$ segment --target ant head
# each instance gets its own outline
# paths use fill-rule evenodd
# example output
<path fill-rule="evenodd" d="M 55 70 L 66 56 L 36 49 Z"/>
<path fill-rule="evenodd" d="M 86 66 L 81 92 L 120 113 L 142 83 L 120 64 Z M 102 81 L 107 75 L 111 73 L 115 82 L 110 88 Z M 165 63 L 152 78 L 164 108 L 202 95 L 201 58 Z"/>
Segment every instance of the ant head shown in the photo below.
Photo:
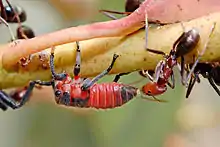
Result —
<path fill-rule="evenodd" d="M 154 96 L 159 95 L 164 93 L 167 89 L 166 85 L 160 86 L 162 85 L 158 86 L 156 82 L 151 82 L 149 83 L 148 83 L 142 87 L 142 92 L 146 95 L 150 96 Z"/>
<path fill-rule="evenodd" d="M 26 39 L 23 35 L 22 33 L 24 33 L 24 35 L 28 38 L 34 38 L 35 37 L 35 33 L 34 32 L 30 27 L 23 25 L 22 26 L 17 28 L 16 33 L 17 31 L 17 39 Z"/>

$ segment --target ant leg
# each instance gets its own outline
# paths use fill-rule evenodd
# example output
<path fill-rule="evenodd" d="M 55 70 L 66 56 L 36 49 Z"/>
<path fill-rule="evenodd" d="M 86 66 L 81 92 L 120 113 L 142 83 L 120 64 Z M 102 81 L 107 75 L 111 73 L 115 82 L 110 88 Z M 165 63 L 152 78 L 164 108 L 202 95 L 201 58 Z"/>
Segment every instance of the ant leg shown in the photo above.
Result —
<path fill-rule="evenodd" d="M 8 23 L 7 23 L 5 19 L 0 16 L 0 21 L 5 24 L 6 27 L 8 27 L 9 32 L 12 38 L 12 41 L 15 41 L 16 40 L 12 30 Z"/>
<path fill-rule="evenodd" d="M 81 57 L 81 53 L 79 43 L 77 40 L 76 43 L 77 47 L 76 52 L 76 59 L 74 69 L 73 71 L 75 80 L 79 79 L 80 78 L 79 75 L 80 71 Z"/>
<path fill-rule="evenodd" d="M 3 4 L 2 0 L 0 0 L 0 5 L 1 15 L 6 21 L 8 19 L 7 16 L 4 5 Z"/>
<path fill-rule="evenodd" d="M 220 91 L 213 80 L 212 77 L 208 76 L 208 80 L 211 85 L 217 93 L 220 97 Z"/>
<path fill-rule="evenodd" d="M 195 73 L 195 77 L 191 77 L 190 80 L 189 85 L 187 89 L 186 96 L 186 98 L 188 98 L 192 90 L 193 86 L 194 86 L 196 81 L 198 80 L 196 79 L 200 76 L 199 75 L 198 73 Z"/>
<path fill-rule="evenodd" d="M 185 78 L 185 60 L 184 56 L 181 56 L 181 60 L 180 69 L 179 68 L 180 72 L 181 80 L 182 85 L 186 85 L 185 80 L 186 76 Z"/>
<path fill-rule="evenodd" d="M 104 12 L 116 14 L 125 15 L 129 15 L 134 12 L 122 12 L 110 10 L 101 9 L 103 10 L 99 10 L 99 12 Z"/>
<path fill-rule="evenodd" d="M 109 10 L 106 10 L 102 9 L 104 10 L 99 10 L 99 12 L 100 12 L 106 16 L 114 20 L 115 20 L 119 19 L 113 15 L 111 14 L 116 14 L 125 15 L 129 15 L 133 12 L 121 12 Z"/>
<path fill-rule="evenodd" d="M 91 80 L 88 79 L 84 80 L 83 84 L 81 88 L 83 90 L 87 90 L 88 89 L 96 82 L 101 78 L 109 73 L 113 67 L 114 64 L 116 60 L 119 56 L 120 55 L 114 54 L 113 59 L 109 67 L 100 74 L 95 77 Z"/>
<path fill-rule="evenodd" d="M 153 82 L 157 82 L 160 76 L 160 74 L 164 66 L 164 62 L 162 59 L 157 65 L 154 72 L 155 78 L 152 77 L 153 72 L 151 70 L 151 75 L 147 70 L 146 73 L 143 69 L 142 71 L 142 75 L 144 75 L 144 76 L 149 78 L 149 80 Z"/>
<path fill-rule="evenodd" d="M 15 102 L 9 95 L 2 91 L 0 91 L 0 96 L 1 102 L 2 100 L 5 104 L 13 109 L 16 109 L 22 107 L 29 99 L 31 95 L 33 89 L 35 85 L 35 82 L 30 82 L 26 92 L 19 103 Z"/>
<path fill-rule="evenodd" d="M 185 81 L 186 84 L 187 82 L 191 76 L 194 71 L 194 70 L 202 56 L 205 52 L 208 44 L 211 36 L 213 32 L 216 25 L 216 21 L 212 26 L 207 40 L 205 43 L 203 50 L 202 50 L 200 54 L 199 52 L 199 54 L 196 61 L 194 63 Z"/>
<path fill-rule="evenodd" d="M 154 99 L 144 96 L 146 95 L 141 94 L 141 98 L 147 100 L 153 101 L 156 102 L 154 101 L 161 102 L 168 102 L 166 100 L 162 100 L 155 98 L 157 97 L 152 96 L 153 98 Z"/>
<path fill-rule="evenodd" d="M 172 82 L 171 84 L 168 80 L 168 83 L 167 83 L 169 87 L 171 87 L 173 90 L 175 87 L 175 78 L 173 73 L 171 76 L 171 80 Z"/>
<path fill-rule="evenodd" d="M 154 82 L 157 82 L 160 77 L 161 72 L 162 72 L 165 65 L 166 64 L 165 61 L 161 60 L 157 65 L 155 69 L 155 75 Z"/>
<path fill-rule="evenodd" d="M 148 70 L 146 71 L 142 70 L 142 75 L 143 75 L 148 78 L 149 78 L 149 80 L 153 82 L 154 81 L 154 77 L 153 79 L 152 75 L 149 74 Z"/>
<path fill-rule="evenodd" d="M 4 111 L 6 111 L 8 108 L 6 104 L 1 100 L 0 101 L 0 108 Z"/>
<path fill-rule="evenodd" d="M 113 20 L 117 20 L 118 18 L 108 12 L 108 10 L 100 10 L 101 13 Z"/>
<path fill-rule="evenodd" d="M 146 50 L 153 53 L 158 54 L 165 56 L 167 55 L 162 51 L 157 50 L 148 48 Z"/>
<path fill-rule="evenodd" d="M 149 33 L 148 26 L 148 16 L 146 12 L 145 15 L 145 47 L 147 50 L 148 42 L 148 31 Z"/>
<path fill-rule="evenodd" d="M 118 82 L 122 75 L 123 76 L 129 74 L 131 72 L 126 72 L 128 73 L 121 73 L 116 75 L 113 81 L 114 82 Z"/>
<path fill-rule="evenodd" d="M 52 75 L 55 80 L 62 80 L 66 78 L 67 74 L 65 73 L 58 74 L 55 72 L 54 63 L 54 53 L 55 47 L 53 47 L 51 48 L 50 63 L 50 67 Z"/>

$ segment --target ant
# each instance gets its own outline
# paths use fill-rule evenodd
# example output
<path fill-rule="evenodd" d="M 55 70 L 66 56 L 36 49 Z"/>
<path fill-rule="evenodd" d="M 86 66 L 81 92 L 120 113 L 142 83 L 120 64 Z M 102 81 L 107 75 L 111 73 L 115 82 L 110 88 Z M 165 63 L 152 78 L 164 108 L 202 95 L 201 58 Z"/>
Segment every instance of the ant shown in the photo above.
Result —
<path fill-rule="evenodd" d="M 11 23 L 19 23 L 23 22 L 27 20 L 27 16 L 25 11 L 22 7 L 18 6 L 12 6 L 8 0 L 5 0 L 8 5 L 6 6 L 4 6 L 2 0 L 0 0 L 1 16 L 1 17 L 5 19 L 6 22 Z"/>
<path fill-rule="evenodd" d="M 6 1 L 8 5 L 6 6 L 4 6 L 2 0 L 0 0 L 1 15 L 0 18 L 4 24 L 8 27 L 11 35 L 11 41 L 15 41 L 15 39 L 26 39 L 35 37 L 35 34 L 31 28 L 27 26 L 23 25 L 20 23 L 26 21 L 27 17 L 26 16 L 26 12 L 21 7 L 17 6 L 12 6 L 8 0 L 6 0 Z M 14 100 L 18 101 L 22 98 L 24 94 L 27 89 L 27 86 L 26 86 L 22 88 L 19 88 L 15 90 L 9 94 Z M 16 31 L 17 33 L 17 37 L 15 38 L 10 27 L 8 23 L 18 23 L 19 25 L 19 26 Z M 27 64 L 29 58 L 30 61 L 30 57 L 28 58 L 23 57 L 22 59 L 21 57 L 20 63 L 23 67 L 24 66 Z M 39 86 L 38 88 L 40 88 Z"/>
<path fill-rule="evenodd" d="M 57 74 L 54 68 L 54 53 L 55 47 L 51 47 L 50 63 L 50 67 L 52 75 L 52 81 L 31 81 L 27 89 L 27 90 L 19 103 L 17 103 L 5 93 L 2 91 L 0 91 L 0 106 L 4 111 L 9 106 L 14 109 L 20 108 L 22 106 L 27 102 L 33 89 L 35 84 L 47 86 L 52 86 L 54 90 L 55 97 L 56 103 L 68 106 L 88 108 L 105 109 L 118 107 L 125 104 L 131 100 L 136 96 L 138 92 L 138 88 L 133 87 L 128 85 L 120 84 L 115 82 L 109 83 L 105 83 L 97 84 L 96 82 L 101 78 L 109 73 L 113 67 L 114 63 L 119 56 L 120 55 L 114 54 L 112 61 L 109 67 L 101 73 L 91 80 L 89 79 L 84 79 L 80 78 L 79 74 L 80 72 L 81 56 L 79 44 L 80 43 L 76 42 L 77 46 L 76 55 L 76 61 L 73 72 L 74 76 L 73 80 L 67 73 L 63 73 Z"/>
<path fill-rule="evenodd" d="M 150 80 L 151 81 L 142 87 L 142 92 L 146 95 L 151 96 L 155 99 L 156 99 L 154 96 L 163 94 L 167 89 L 167 85 L 173 89 L 174 89 L 175 85 L 175 82 L 173 69 L 177 64 L 178 66 L 177 58 L 181 57 L 180 73 L 181 75 L 182 83 L 184 86 L 187 80 L 185 82 L 184 79 L 184 69 L 185 71 L 184 65 L 185 67 L 184 59 L 184 55 L 185 55 L 192 51 L 197 45 L 200 39 L 200 36 L 197 30 L 193 28 L 194 29 L 192 29 L 188 31 L 184 31 L 181 35 L 174 43 L 169 55 L 166 55 L 164 52 L 152 49 L 146 49 L 150 52 L 162 55 L 164 56 L 164 60 L 161 60 L 157 65 L 155 69 L 155 78 L 153 78 L 148 72 L 144 73 L 149 77 Z M 199 60 L 203 54 L 209 41 L 210 35 L 213 33 L 216 23 L 214 23 L 209 34 L 209 37 L 202 51 L 198 56 L 198 58 L 195 64 L 198 63 Z M 194 69 L 192 68 L 188 76 L 192 76 L 191 75 Z M 169 82 L 168 78 L 171 78 L 172 83 Z"/>
<path fill-rule="evenodd" d="M 21 27 L 18 27 L 16 31 L 17 37 L 16 35 L 16 39 L 28 39 L 36 37 L 35 36 L 35 32 L 31 29 L 33 28 L 29 28 L 31 27 L 25 25 L 21 25 Z M 24 33 L 21 33 L 22 32 Z M 23 35 L 24 34 L 26 35 Z"/>
<path fill-rule="evenodd" d="M 12 40 L 15 41 L 15 38 L 12 32 L 12 30 L 8 23 L 18 23 L 19 27 L 20 28 L 21 28 L 21 24 L 22 22 L 26 21 L 27 17 L 26 13 L 23 8 L 22 8 L 18 6 L 12 6 L 8 0 L 5 0 L 7 4 L 7 6 L 5 6 L 4 7 L 3 2 L 4 1 L 0 0 L 0 14 L 1 12 L 0 20 L 9 30 L 10 33 L 12 37 Z M 22 35 L 25 36 L 25 35 L 21 30 Z"/>
<path fill-rule="evenodd" d="M 17 109 L 23 106 L 29 99 L 32 93 L 32 91 L 35 86 L 36 82 L 34 81 L 33 81 L 29 83 L 29 85 L 26 90 L 23 94 L 22 96 L 23 96 L 19 102 L 17 100 L 19 99 L 15 99 L 13 98 L 12 97 L 2 90 L 0 90 L 0 108 L 4 111 L 5 111 L 9 108 L 7 107 L 11 107 L 13 109 Z"/>
<path fill-rule="evenodd" d="M 200 83 L 200 81 L 199 74 L 200 74 L 205 78 L 207 78 L 211 86 L 212 86 L 219 96 L 220 96 L 220 91 L 216 85 L 220 86 L 220 81 L 219 77 L 220 71 L 220 67 L 219 63 L 196 63 L 195 69 L 193 71 L 194 76 L 191 76 L 188 88 L 187 87 L 186 98 L 188 98 L 196 81 L 199 83 Z M 190 68 L 194 67 L 193 66 L 193 64 L 189 64 Z"/>
<path fill-rule="evenodd" d="M 16 37 L 17 35 L 16 39 L 30 39 L 35 37 L 35 34 L 33 30 L 29 27 L 25 25 L 21 25 L 21 26 L 17 28 L 16 33 L 17 34 Z M 19 64 L 23 67 L 27 66 L 30 62 L 31 60 L 31 55 L 27 56 L 29 57 L 23 57 L 20 59 Z"/>

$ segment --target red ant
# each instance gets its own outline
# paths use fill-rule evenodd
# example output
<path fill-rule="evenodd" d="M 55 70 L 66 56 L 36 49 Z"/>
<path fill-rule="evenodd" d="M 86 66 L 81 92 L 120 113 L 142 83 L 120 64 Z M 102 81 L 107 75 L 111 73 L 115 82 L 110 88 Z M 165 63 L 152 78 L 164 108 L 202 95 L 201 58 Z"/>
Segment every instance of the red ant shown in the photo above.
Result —
<path fill-rule="evenodd" d="M 151 82 L 148 83 L 142 87 L 142 92 L 149 96 L 152 96 L 155 100 L 154 96 L 162 94 L 167 90 L 167 85 L 173 89 L 174 89 L 175 85 L 174 75 L 173 70 L 174 66 L 178 65 L 177 60 L 178 57 L 181 57 L 181 67 L 180 71 L 183 85 L 186 83 L 187 79 L 184 82 L 184 69 L 185 71 L 184 65 L 185 67 L 184 59 L 184 55 L 185 55 L 190 52 L 195 48 L 198 43 L 200 39 L 200 35 L 196 29 L 192 29 L 187 32 L 184 31 L 182 34 L 175 42 L 172 49 L 168 55 L 161 51 L 150 49 L 146 49 L 149 51 L 154 53 L 163 55 L 165 60 L 161 60 L 157 65 L 155 69 L 155 78 L 154 78 L 146 72 L 146 74 L 149 78 Z M 202 52 L 198 55 L 198 58 L 193 67 L 196 65 L 203 54 L 209 41 L 210 35 L 213 33 L 216 23 L 214 23 L 209 34 L 209 37 Z M 192 68 L 188 76 L 191 76 L 192 72 L 193 72 L 194 68 Z M 171 78 L 172 83 L 169 82 L 168 78 Z"/>
<path fill-rule="evenodd" d="M 66 73 L 61 73 L 59 74 L 55 73 L 54 64 L 54 52 L 55 48 L 53 46 L 51 50 L 50 61 L 50 67 L 52 75 L 52 81 L 46 82 L 48 81 L 31 81 L 24 95 L 18 104 L 3 91 L 0 91 L 0 106 L 4 111 L 9 106 L 14 109 L 20 108 L 22 106 L 28 101 L 32 90 L 35 84 L 43 85 L 48 86 L 52 85 L 53 89 L 54 89 L 55 99 L 58 104 L 69 106 L 77 107 L 90 108 L 105 109 L 118 107 L 126 103 L 131 100 L 136 96 L 138 92 L 138 88 L 133 87 L 128 85 L 120 84 L 115 82 L 98 84 L 96 83 L 99 79 L 108 74 L 113 67 L 114 64 L 119 55 L 114 54 L 113 59 L 109 67 L 100 74 L 91 80 L 89 79 L 83 79 L 79 77 L 80 69 L 81 59 L 79 43 L 77 41 L 76 61 L 73 72 L 74 74 L 74 80 Z"/>

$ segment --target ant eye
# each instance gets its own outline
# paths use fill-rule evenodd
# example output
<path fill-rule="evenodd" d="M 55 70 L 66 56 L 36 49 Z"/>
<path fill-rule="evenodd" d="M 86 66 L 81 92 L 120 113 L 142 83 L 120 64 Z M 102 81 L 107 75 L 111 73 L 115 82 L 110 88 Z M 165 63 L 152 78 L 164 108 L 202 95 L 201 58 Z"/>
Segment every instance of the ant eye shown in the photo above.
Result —
<path fill-rule="evenodd" d="M 55 96 L 58 97 L 61 95 L 61 91 L 60 90 L 56 90 L 55 92 Z"/>

